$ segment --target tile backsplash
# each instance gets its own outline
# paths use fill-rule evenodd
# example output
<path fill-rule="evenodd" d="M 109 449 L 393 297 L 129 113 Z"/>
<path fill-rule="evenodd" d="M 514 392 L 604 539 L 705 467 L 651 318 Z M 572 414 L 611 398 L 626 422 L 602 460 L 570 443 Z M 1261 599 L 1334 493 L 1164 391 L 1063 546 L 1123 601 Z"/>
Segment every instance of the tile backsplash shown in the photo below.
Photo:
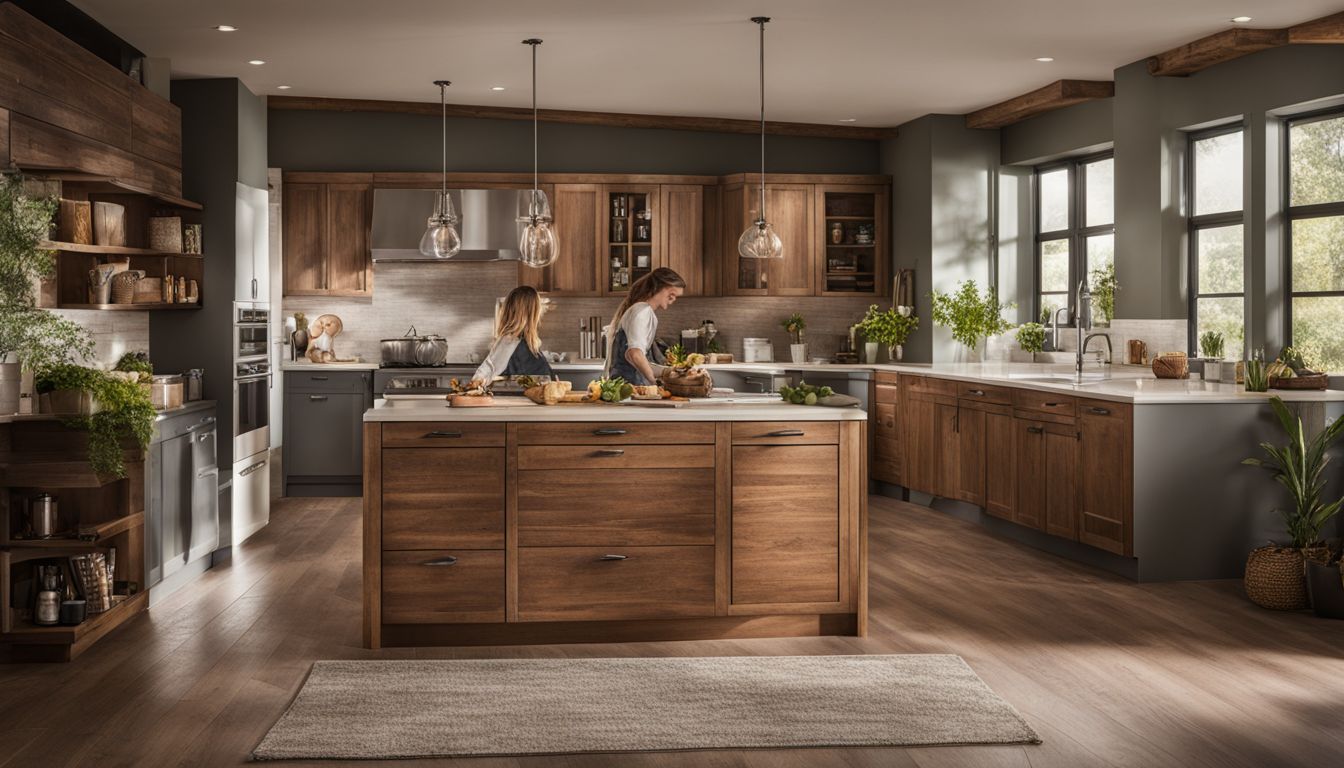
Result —
<path fill-rule="evenodd" d="M 449 360 L 467 360 L 470 353 L 483 354 L 491 343 L 495 301 L 517 285 L 518 266 L 515 262 L 463 264 L 383 263 L 374 266 L 374 290 L 372 299 L 285 297 L 282 309 L 286 317 L 302 311 L 310 320 L 320 313 L 340 315 L 345 329 L 336 342 L 337 355 L 378 362 L 380 339 L 403 335 L 413 324 L 419 332 L 441 334 L 449 339 Z M 712 319 L 732 354 L 742 355 L 742 337 L 764 337 L 773 340 L 776 360 L 788 360 L 788 335 L 779 323 L 794 311 L 801 312 L 809 325 L 805 335 L 814 356 L 831 356 L 838 348 L 841 338 L 862 316 L 872 298 L 693 297 L 682 299 L 660 315 L 660 336 L 671 342 L 682 328 L 698 327 L 703 320 Z M 559 298 L 554 300 L 542 326 L 543 343 L 549 351 L 577 353 L 579 323 L 594 315 L 609 319 L 619 304 L 620 298 Z"/>
<path fill-rule="evenodd" d="M 92 336 L 95 346 L 94 358 L 88 362 L 111 368 L 126 351 L 150 351 L 149 334 L 149 311 L 53 310 L 49 310 L 60 316 L 81 324 Z"/>
<path fill-rule="evenodd" d="M 1117 318 L 1106 328 L 1094 328 L 1092 332 L 1105 334 L 1110 338 L 1115 362 L 1126 362 L 1129 339 L 1140 339 L 1144 341 L 1150 358 L 1164 352 L 1188 351 L 1187 329 L 1189 323 L 1184 319 L 1121 319 Z M 1074 351 L 1077 347 L 1077 332 L 1071 328 L 1060 328 L 1062 351 Z M 1012 361 L 1030 361 L 1031 356 L 1023 352 L 1013 339 L 1011 330 L 1008 335 L 1008 347 Z M 1104 345 L 1094 344 L 1090 350 L 1104 349 Z"/>

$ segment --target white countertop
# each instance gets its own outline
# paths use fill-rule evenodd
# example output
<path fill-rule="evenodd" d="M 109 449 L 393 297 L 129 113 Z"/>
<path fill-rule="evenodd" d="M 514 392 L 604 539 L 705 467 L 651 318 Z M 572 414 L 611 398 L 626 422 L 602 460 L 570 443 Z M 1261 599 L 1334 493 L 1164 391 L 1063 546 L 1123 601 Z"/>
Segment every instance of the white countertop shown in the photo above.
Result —
<path fill-rule="evenodd" d="M 281 362 L 281 370 L 288 371 L 311 371 L 334 370 L 359 371 L 374 370 L 379 368 L 379 364 L 375 362 L 346 362 L 324 363 L 314 363 L 307 361 L 286 361 Z"/>
<path fill-rule="evenodd" d="M 787 405 L 777 400 L 741 401 L 733 399 L 715 400 L 694 400 L 681 407 L 647 407 L 628 403 L 540 406 L 524 399 L 523 403 L 482 407 L 451 408 L 444 399 L 379 400 L 363 415 L 364 422 L 431 421 L 519 422 L 549 421 L 560 422 L 613 422 L 646 421 L 690 422 L 701 421 L 855 421 L 867 419 L 866 412 L 857 408 L 841 408 Z"/>

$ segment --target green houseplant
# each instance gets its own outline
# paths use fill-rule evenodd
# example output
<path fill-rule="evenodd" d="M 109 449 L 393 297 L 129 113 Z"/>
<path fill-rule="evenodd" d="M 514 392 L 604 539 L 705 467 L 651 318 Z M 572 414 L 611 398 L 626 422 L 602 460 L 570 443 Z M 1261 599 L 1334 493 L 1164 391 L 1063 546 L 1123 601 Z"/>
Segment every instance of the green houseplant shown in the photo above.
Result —
<path fill-rule="evenodd" d="M 1023 351 L 1031 354 L 1034 362 L 1036 354 L 1042 352 L 1044 348 L 1045 336 L 1044 326 L 1040 323 L 1030 322 L 1020 326 L 1016 333 L 1016 339 Z"/>
<path fill-rule="evenodd" d="M 1210 330 L 1200 334 L 1199 343 L 1201 354 L 1205 359 L 1203 367 L 1205 381 L 1222 381 L 1222 361 L 1224 350 L 1224 336 L 1221 332 Z"/>
<path fill-rule="evenodd" d="M 1000 303 L 996 286 L 989 286 L 982 295 L 975 280 L 962 281 L 955 292 L 941 293 L 934 291 L 930 294 L 933 307 L 932 315 L 935 323 L 951 330 L 954 339 L 972 352 L 976 351 L 981 339 L 1000 334 L 1012 328 L 1012 324 L 1003 319 L 1003 312 L 1014 307 L 1012 303 Z"/>
<path fill-rule="evenodd" d="M 63 362 L 36 373 L 35 381 L 37 392 L 51 399 L 59 393 L 74 397 L 63 407 L 57 406 L 52 409 L 63 415 L 66 426 L 87 430 L 89 434 L 89 462 L 98 475 L 118 478 L 127 476 L 122 460 L 123 442 L 128 435 L 144 450 L 152 436 L 156 413 L 153 408 L 148 390 L 140 384 L 141 372 L 108 372 Z"/>
<path fill-rule="evenodd" d="M 866 340 L 887 346 L 890 360 L 894 362 L 903 360 L 903 347 L 910 335 L 919 325 L 919 318 L 912 314 L 905 314 L 895 307 L 880 311 L 877 305 L 873 304 L 867 310 L 864 317 L 856 327 Z"/>
<path fill-rule="evenodd" d="M 1323 497 L 1326 480 L 1324 472 L 1329 462 L 1328 450 L 1344 433 L 1344 419 L 1337 419 L 1309 438 L 1300 417 L 1277 396 L 1270 399 L 1271 406 L 1288 439 L 1286 444 L 1260 443 L 1266 458 L 1246 458 L 1242 464 L 1264 468 L 1272 473 L 1275 480 L 1289 492 L 1290 506 L 1280 510 L 1290 542 L 1287 546 L 1269 544 L 1252 551 L 1247 562 L 1245 584 L 1248 598 L 1266 608 L 1292 610 L 1306 607 L 1305 561 L 1328 559 L 1328 551 L 1320 541 L 1322 528 L 1344 507 L 1344 498 L 1327 501 Z"/>
<path fill-rule="evenodd" d="M 803 336 L 807 324 L 801 313 L 795 312 L 781 322 L 781 326 L 790 334 L 790 352 L 792 363 L 806 363 L 807 349 Z"/>
<path fill-rule="evenodd" d="M 1115 267 L 1113 263 L 1109 263 L 1091 271 L 1089 289 L 1092 297 L 1093 315 L 1093 322 L 1097 325 L 1109 325 L 1114 318 L 1115 312 L 1115 295 L 1120 287 L 1116 278 Z"/>

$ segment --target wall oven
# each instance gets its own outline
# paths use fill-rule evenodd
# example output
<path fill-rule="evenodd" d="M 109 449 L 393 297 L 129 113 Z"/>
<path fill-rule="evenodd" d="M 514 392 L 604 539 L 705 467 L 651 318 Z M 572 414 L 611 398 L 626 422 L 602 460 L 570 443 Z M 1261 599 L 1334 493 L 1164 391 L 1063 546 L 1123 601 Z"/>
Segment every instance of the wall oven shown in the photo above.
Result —
<path fill-rule="evenodd" d="M 272 373 L 269 341 L 269 304 L 262 302 L 234 302 L 233 446 L 231 524 L 228 531 L 221 531 L 221 544 L 237 545 L 269 522 L 269 474 Z"/>

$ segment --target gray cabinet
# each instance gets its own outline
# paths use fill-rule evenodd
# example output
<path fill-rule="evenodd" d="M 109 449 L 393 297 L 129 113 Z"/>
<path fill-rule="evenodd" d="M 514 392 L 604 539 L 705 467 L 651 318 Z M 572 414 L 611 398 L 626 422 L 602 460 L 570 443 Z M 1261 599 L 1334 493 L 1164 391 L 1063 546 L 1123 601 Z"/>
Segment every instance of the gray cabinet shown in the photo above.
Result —
<path fill-rule="evenodd" d="M 216 451 L 216 420 L 213 400 L 190 404 L 181 410 L 159 414 L 147 458 L 145 498 L 146 524 L 145 587 L 154 586 L 196 560 L 209 555 L 219 546 L 218 475 Z"/>
<path fill-rule="evenodd" d="M 362 494 L 362 415 L 372 404 L 372 377 L 369 371 L 342 371 L 316 372 L 289 370 L 285 377 L 283 469 L 285 496 L 358 496 Z"/>

